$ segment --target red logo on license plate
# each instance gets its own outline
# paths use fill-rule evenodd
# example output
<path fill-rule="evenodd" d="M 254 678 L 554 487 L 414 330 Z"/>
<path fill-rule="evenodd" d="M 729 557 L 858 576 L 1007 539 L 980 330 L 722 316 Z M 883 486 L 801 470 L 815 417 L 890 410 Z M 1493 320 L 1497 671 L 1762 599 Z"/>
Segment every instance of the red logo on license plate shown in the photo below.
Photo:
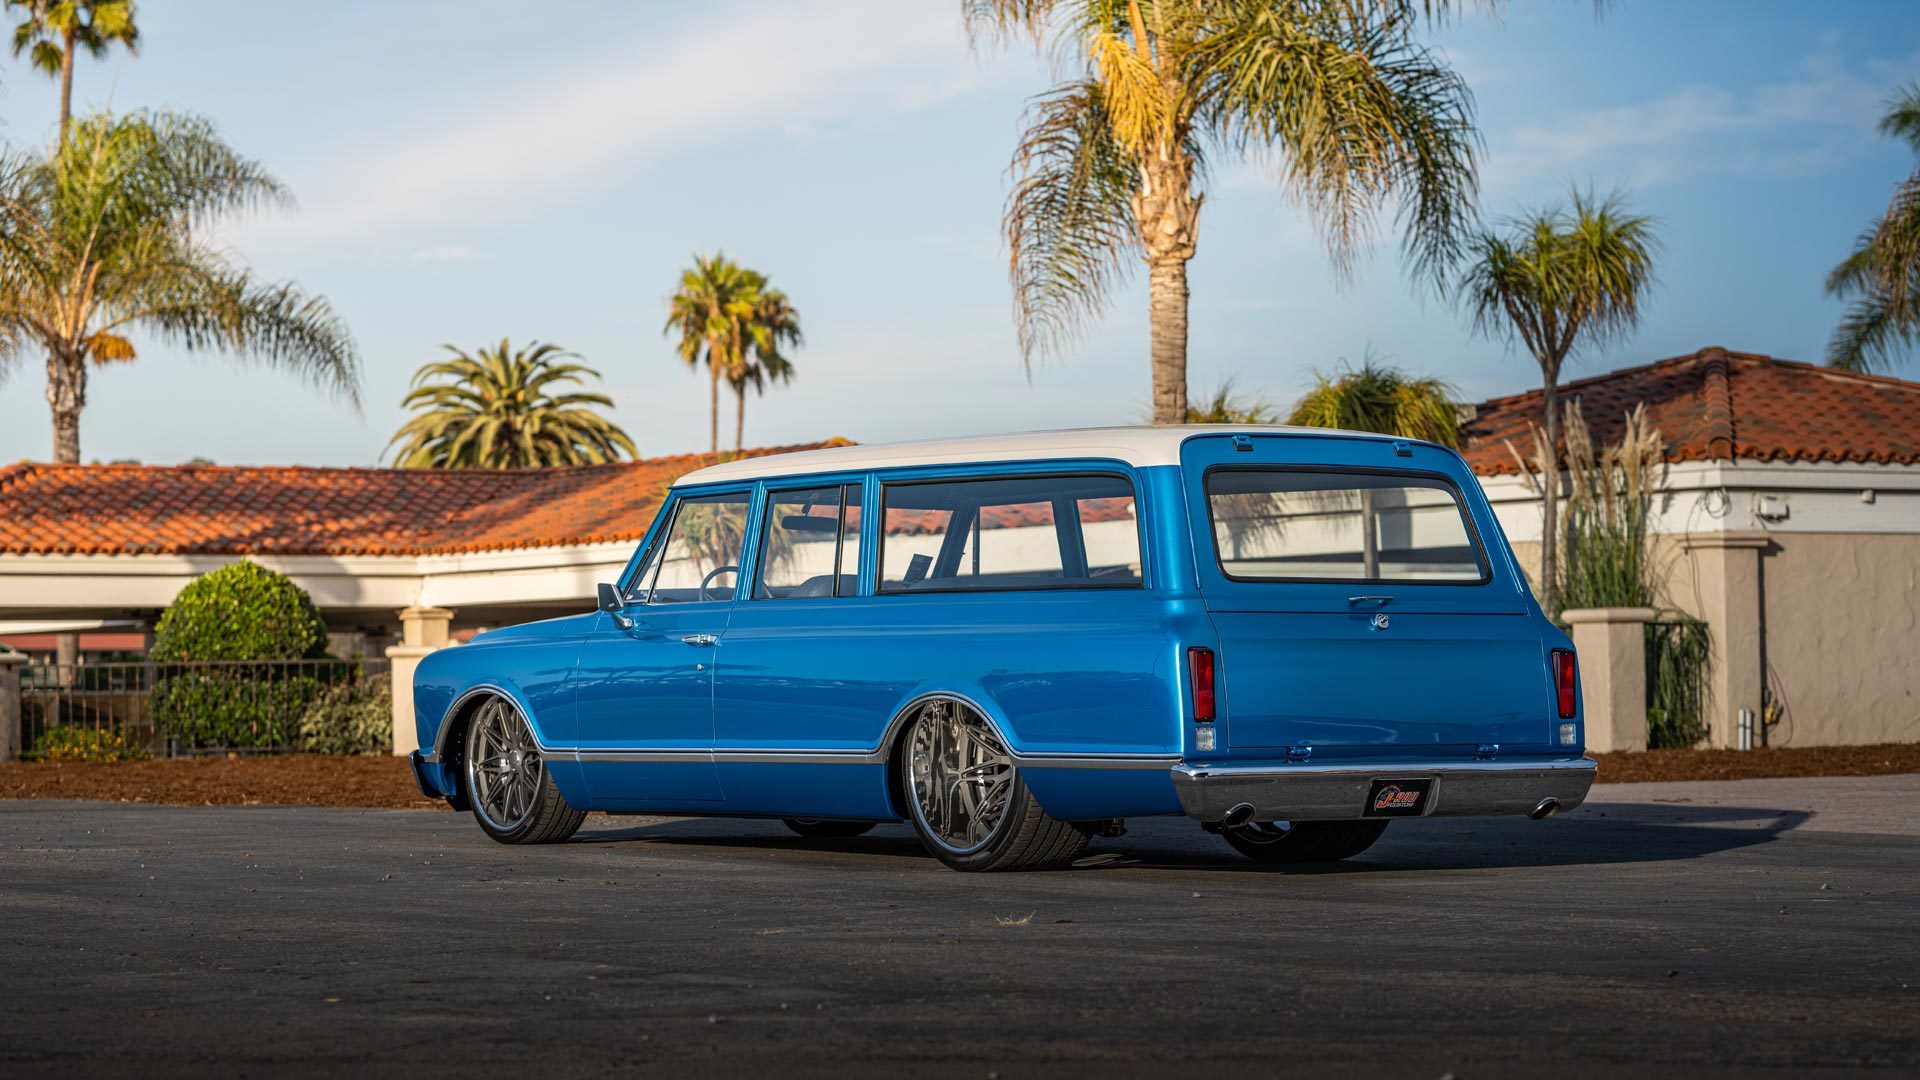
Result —
<path fill-rule="evenodd" d="M 1376 811 L 1413 808 L 1418 802 L 1422 793 L 1419 789 L 1409 790 L 1390 784 L 1383 787 L 1376 793 L 1372 807 Z"/>

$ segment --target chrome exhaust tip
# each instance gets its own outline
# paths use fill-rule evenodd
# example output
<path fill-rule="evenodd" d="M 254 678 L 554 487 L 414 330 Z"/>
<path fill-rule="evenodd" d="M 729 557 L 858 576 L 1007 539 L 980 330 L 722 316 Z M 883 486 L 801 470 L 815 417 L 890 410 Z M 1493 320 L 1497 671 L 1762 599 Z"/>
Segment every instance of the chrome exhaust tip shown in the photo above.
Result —
<path fill-rule="evenodd" d="M 1221 826 L 1225 828 L 1233 828 L 1247 823 L 1252 818 L 1255 811 L 1253 804 L 1243 802 L 1230 808 L 1220 822 Z"/>
<path fill-rule="evenodd" d="M 1560 801 L 1553 797 L 1547 797 L 1542 800 L 1528 815 L 1531 820 L 1543 820 L 1559 812 L 1562 808 Z"/>

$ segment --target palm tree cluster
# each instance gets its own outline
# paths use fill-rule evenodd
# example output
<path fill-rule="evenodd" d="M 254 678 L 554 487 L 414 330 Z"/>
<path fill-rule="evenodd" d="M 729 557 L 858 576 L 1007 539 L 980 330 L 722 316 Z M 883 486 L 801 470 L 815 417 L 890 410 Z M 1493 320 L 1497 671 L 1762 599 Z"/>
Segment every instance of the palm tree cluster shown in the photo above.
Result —
<path fill-rule="evenodd" d="M 802 335 L 798 313 L 785 293 L 771 287 L 766 276 L 718 254 L 696 256 L 694 266 L 683 273 L 679 287 L 669 300 L 670 313 L 662 334 L 678 334 L 677 353 L 691 369 L 706 365 L 710 386 L 710 450 L 719 452 L 719 386 L 724 380 L 736 396 L 735 453 L 743 450 L 744 412 L 747 388 L 763 394 L 767 384 L 791 381 L 795 369 L 785 350 L 801 345 Z"/>
<path fill-rule="evenodd" d="M 1897 185 L 1887 210 L 1860 235 L 1851 254 L 1832 271 L 1825 284 L 1830 295 L 1851 300 L 1828 346 L 1828 364 L 1846 370 L 1875 371 L 1891 366 L 1920 335 L 1920 168 L 1919 164 L 1906 180 Z M 1883 136 L 1902 139 L 1920 156 L 1920 83 L 1910 83 L 1899 89 L 1890 101 L 1878 127 Z"/>
<path fill-rule="evenodd" d="M 505 338 L 496 346 L 470 354 L 451 345 L 442 346 L 453 356 L 420 367 L 402 404 L 419 412 L 388 443 L 395 465 L 404 468 L 520 468 L 598 464 L 638 455 L 627 434 L 597 410 L 613 405 L 605 394 L 577 391 L 554 392 L 560 387 L 600 376 L 557 345 L 535 342 L 515 352 Z"/>
<path fill-rule="evenodd" d="M 1462 78 L 1412 36 L 1421 19 L 1449 5 L 1423 0 L 962 0 L 968 25 L 977 42 L 1026 36 L 1052 45 L 1071 78 L 1033 100 L 1012 164 L 1013 185 L 1003 214 L 1019 339 L 1026 361 L 1064 349 L 1097 314 L 1139 258 L 1147 264 L 1150 289 L 1153 414 L 1156 423 L 1180 423 L 1187 416 L 1187 262 L 1195 256 L 1208 163 L 1250 158 L 1273 167 L 1284 190 L 1317 224 L 1337 273 L 1345 275 L 1384 210 L 1395 210 L 1413 274 L 1437 285 L 1470 238 L 1477 189 L 1472 98 Z"/>
<path fill-rule="evenodd" d="M 259 165 L 235 153 L 206 120 L 177 114 L 138 112 L 122 116 L 98 113 L 77 120 L 62 144 L 49 153 L 0 152 L 0 337 L 8 361 L 27 345 L 45 351 L 57 462 L 79 461 L 79 422 L 91 365 L 131 361 L 138 355 L 128 333 L 137 330 L 190 350 L 213 350 L 278 366 L 357 403 L 359 364 L 352 338 L 324 298 L 309 296 L 294 283 L 262 281 L 207 235 L 211 226 L 234 213 L 287 202 L 286 189 Z"/>

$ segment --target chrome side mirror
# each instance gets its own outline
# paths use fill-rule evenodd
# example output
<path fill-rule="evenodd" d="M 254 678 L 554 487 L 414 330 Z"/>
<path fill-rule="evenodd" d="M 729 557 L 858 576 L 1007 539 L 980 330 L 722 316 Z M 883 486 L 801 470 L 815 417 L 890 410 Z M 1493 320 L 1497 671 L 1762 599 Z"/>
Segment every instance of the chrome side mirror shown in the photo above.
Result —
<path fill-rule="evenodd" d="M 597 587 L 598 610 L 608 613 L 619 628 L 624 630 L 632 627 L 634 620 L 625 614 L 626 604 L 617 587 L 610 583 L 601 582 Z"/>

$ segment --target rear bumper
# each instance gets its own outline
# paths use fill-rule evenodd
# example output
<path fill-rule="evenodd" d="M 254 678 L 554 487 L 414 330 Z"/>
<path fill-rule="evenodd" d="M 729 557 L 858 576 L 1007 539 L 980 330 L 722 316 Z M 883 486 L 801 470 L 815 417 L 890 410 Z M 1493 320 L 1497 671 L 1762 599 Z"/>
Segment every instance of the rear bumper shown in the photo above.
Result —
<path fill-rule="evenodd" d="M 1328 763 L 1322 764 L 1263 762 L 1176 765 L 1170 772 L 1184 813 L 1203 822 L 1220 822 L 1235 805 L 1252 805 L 1251 821 L 1360 819 L 1373 780 L 1431 777 L 1434 781 L 1424 816 L 1481 816 L 1531 813 L 1547 797 L 1558 800 L 1562 809 L 1573 809 L 1585 799 L 1595 776 L 1595 762 L 1587 757 L 1526 761 Z"/>

